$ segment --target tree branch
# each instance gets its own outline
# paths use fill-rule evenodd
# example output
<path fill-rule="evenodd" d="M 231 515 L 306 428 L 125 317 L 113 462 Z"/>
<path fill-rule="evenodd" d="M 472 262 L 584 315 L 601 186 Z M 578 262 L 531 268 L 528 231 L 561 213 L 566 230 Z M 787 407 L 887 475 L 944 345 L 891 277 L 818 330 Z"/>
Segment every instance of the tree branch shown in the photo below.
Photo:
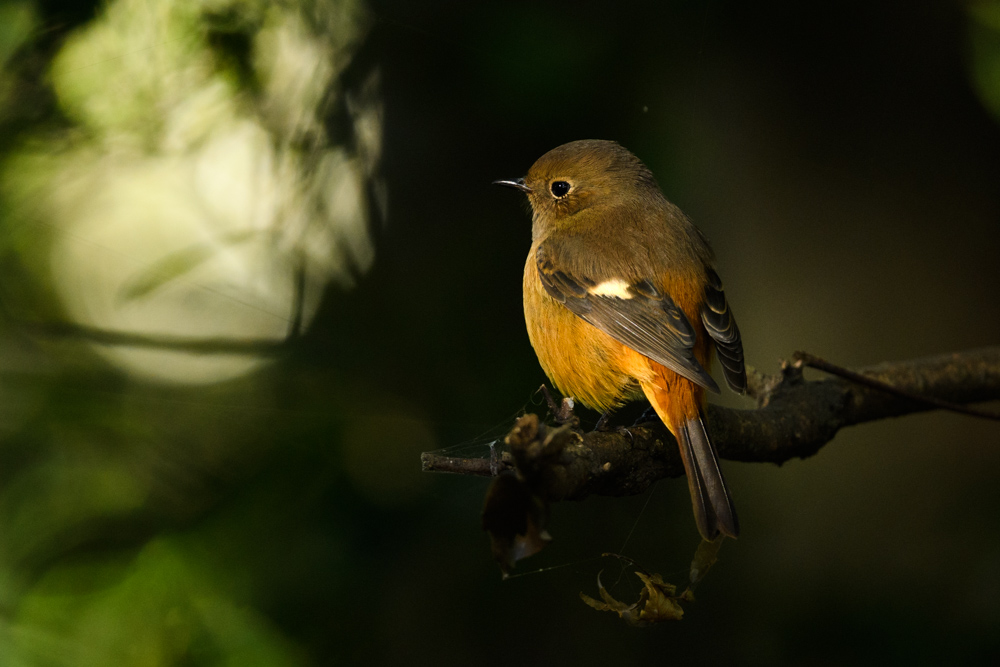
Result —
<path fill-rule="evenodd" d="M 443 457 L 430 452 L 422 454 L 423 470 L 492 476 L 515 468 L 536 495 L 549 501 L 583 498 L 591 494 L 628 495 L 640 493 L 659 478 L 684 475 L 674 437 L 658 422 L 645 423 L 622 431 L 582 433 L 568 426 L 553 428 L 540 423 L 536 415 L 521 416 L 506 439 L 510 449 L 492 460 Z M 808 363 L 812 355 L 800 355 L 800 362 L 784 363 L 780 373 L 771 377 L 751 372 L 749 393 L 758 401 L 756 410 L 738 410 L 711 405 L 708 409 L 708 428 L 721 458 L 740 461 L 777 463 L 813 455 L 846 426 L 929 410 L 936 406 L 839 377 L 805 381 L 802 375 L 802 360 Z M 1000 399 L 1000 346 L 896 363 L 885 363 L 855 371 L 864 376 L 889 385 L 903 393 L 958 404 L 966 404 Z"/>

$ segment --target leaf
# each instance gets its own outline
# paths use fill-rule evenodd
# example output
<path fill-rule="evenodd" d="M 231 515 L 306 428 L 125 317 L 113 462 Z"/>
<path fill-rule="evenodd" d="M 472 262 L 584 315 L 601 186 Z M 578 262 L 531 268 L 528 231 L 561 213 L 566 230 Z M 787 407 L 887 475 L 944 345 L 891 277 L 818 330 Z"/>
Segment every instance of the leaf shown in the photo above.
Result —
<path fill-rule="evenodd" d="M 632 604 L 627 604 L 612 597 L 604 587 L 598 573 L 598 589 L 603 603 L 581 592 L 580 597 L 589 606 L 600 611 L 611 611 L 616 613 L 627 623 L 636 627 L 644 627 L 661 622 L 681 620 L 684 612 L 680 604 L 680 600 L 691 601 L 687 591 L 681 596 L 676 596 L 676 586 L 665 582 L 659 574 L 650 575 L 636 570 L 635 574 L 642 580 L 644 587 L 640 594 L 638 601 Z"/>
<path fill-rule="evenodd" d="M 691 589 L 704 578 L 708 571 L 717 561 L 717 556 L 723 541 L 726 539 L 724 535 L 720 535 L 712 541 L 702 540 L 697 549 L 691 564 L 689 577 Z"/>
<path fill-rule="evenodd" d="M 302 651 L 260 610 L 249 604 L 247 592 L 230 589 L 226 575 L 202 560 L 200 550 L 177 538 L 157 538 L 144 545 L 135 555 L 125 558 L 121 553 L 57 564 L 20 596 L 16 609 L 0 628 L 0 662 L 4 667 L 38 665 L 53 667 L 102 667 L 109 664 L 142 667 L 181 665 L 238 665 L 242 667 L 305 667 Z"/>
<path fill-rule="evenodd" d="M 121 287 L 118 297 L 120 301 L 127 302 L 146 297 L 172 280 L 182 277 L 200 266 L 213 257 L 220 249 L 242 243 L 256 236 L 259 232 L 252 230 L 238 232 L 226 235 L 221 240 L 221 245 L 206 243 L 192 245 L 170 253 L 155 262 Z"/>
<path fill-rule="evenodd" d="M 197 244 L 169 254 L 142 271 L 135 277 L 123 285 L 119 292 L 119 301 L 126 302 L 136 300 L 147 296 L 167 283 L 188 273 L 202 264 L 214 254 L 214 248 L 207 244 Z"/>
<path fill-rule="evenodd" d="M 489 533 L 493 553 L 506 579 L 516 562 L 537 553 L 549 543 L 552 539 L 545 529 L 547 510 L 545 502 L 532 493 L 525 482 L 513 472 L 507 471 L 496 477 L 487 492 L 482 515 L 482 527 Z"/>

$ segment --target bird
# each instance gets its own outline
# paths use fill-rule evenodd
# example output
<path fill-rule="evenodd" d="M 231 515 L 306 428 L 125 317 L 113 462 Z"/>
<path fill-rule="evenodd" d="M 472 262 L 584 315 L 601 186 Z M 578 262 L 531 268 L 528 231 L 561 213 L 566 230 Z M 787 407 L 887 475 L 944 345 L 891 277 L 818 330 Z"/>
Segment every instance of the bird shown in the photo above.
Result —
<path fill-rule="evenodd" d="M 709 371 L 714 349 L 729 388 L 742 395 L 748 389 L 741 336 L 714 264 L 714 255 L 706 237 L 680 209 L 665 198 L 651 171 L 633 153 L 612 140 L 580 140 L 560 145 L 540 157 L 523 177 L 493 182 L 525 192 L 532 210 L 532 239 L 523 274 L 523 303 L 527 332 L 541 366 L 551 383 L 564 395 L 606 414 L 627 402 L 646 398 L 677 442 L 686 473 L 697 528 L 705 540 L 739 536 L 739 523 L 705 420 L 705 391 L 721 392 Z"/>

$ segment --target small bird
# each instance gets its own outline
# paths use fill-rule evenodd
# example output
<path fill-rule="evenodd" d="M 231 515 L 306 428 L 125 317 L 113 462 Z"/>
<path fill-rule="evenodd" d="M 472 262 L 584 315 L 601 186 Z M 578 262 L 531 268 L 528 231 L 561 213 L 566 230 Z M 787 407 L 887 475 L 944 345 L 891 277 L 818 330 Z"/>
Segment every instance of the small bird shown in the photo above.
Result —
<path fill-rule="evenodd" d="M 532 242 L 523 274 L 524 309 L 529 339 L 548 378 L 562 393 L 604 413 L 644 395 L 677 441 L 687 476 L 697 527 L 707 541 L 721 534 L 738 537 L 738 520 L 704 423 L 705 389 L 718 393 L 720 389 L 708 372 L 714 347 L 729 387 L 742 394 L 747 386 L 741 337 L 713 264 L 713 253 L 706 238 L 681 211 L 664 197 L 651 172 L 637 157 L 614 141 L 582 140 L 561 145 L 539 158 L 523 178 L 494 182 L 526 192 L 532 209 Z"/>

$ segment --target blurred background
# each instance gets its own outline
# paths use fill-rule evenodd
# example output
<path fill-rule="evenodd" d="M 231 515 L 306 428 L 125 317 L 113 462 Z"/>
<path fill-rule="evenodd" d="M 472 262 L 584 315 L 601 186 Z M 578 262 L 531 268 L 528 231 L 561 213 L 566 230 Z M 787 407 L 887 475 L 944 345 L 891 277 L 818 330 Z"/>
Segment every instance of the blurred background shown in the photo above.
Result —
<path fill-rule="evenodd" d="M 1000 309 L 1000 1 L 847 2 L 814 10 L 792 2 L 505 3 L 216 0 L 1 0 L 0 5 L 0 666 L 72 665 L 585 664 L 671 658 L 679 664 L 996 664 L 1000 657 L 1000 432 L 994 424 L 951 414 L 925 414 L 848 429 L 811 459 L 775 465 L 728 463 L 725 468 L 744 525 L 681 622 L 639 631 L 582 604 L 578 592 L 596 595 L 597 572 L 617 597 L 635 599 L 639 580 L 600 552 L 617 551 L 681 584 L 697 539 L 684 480 L 662 481 L 643 496 L 560 504 L 551 510 L 552 545 L 502 582 L 478 520 L 487 480 L 421 474 L 418 454 L 435 448 L 481 457 L 522 411 L 545 412 L 535 391 L 544 379 L 523 329 L 520 280 L 531 232 L 526 203 L 489 182 L 522 175 L 541 153 L 574 138 L 616 139 L 650 165 L 664 190 L 711 238 L 752 366 L 767 373 L 800 348 L 850 367 L 997 344 Z"/>

